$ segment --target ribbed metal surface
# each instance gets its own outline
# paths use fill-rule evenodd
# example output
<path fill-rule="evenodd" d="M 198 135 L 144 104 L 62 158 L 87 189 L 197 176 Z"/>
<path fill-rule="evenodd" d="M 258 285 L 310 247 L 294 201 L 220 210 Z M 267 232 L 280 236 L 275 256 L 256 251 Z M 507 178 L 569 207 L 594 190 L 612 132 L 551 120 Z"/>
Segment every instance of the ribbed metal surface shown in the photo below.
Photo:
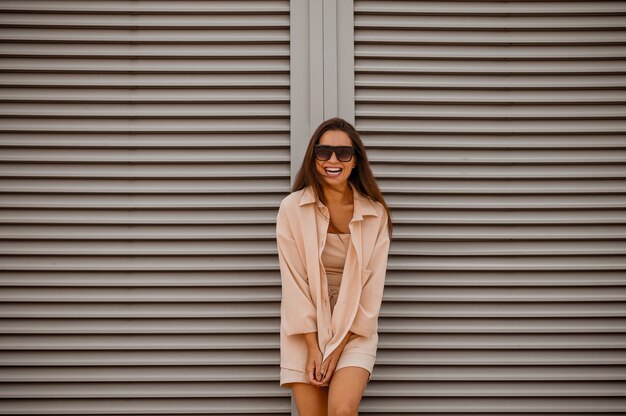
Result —
<path fill-rule="evenodd" d="M 289 391 L 279 388 L 279 330 L 280 280 L 275 244 L 275 219 L 278 203 L 290 190 L 289 1 L 4 1 L 0 3 L 0 91 L 1 229 L 0 297 L 2 365 L 1 414 L 65 415 L 94 414 L 291 414 Z"/>
<path fill-rule="evenodd" d="M 395 230 L 380 321 L 380 343 L 375 373 L 363 400 L 360 414 L 401 415 L 475 415 L 622 414 L 626 409 L 626 171 L 626 7 L 625 1 L 519 2 L 355 1 L 356 124 L 368 147 L 373 169 L 393 211 Z"/>

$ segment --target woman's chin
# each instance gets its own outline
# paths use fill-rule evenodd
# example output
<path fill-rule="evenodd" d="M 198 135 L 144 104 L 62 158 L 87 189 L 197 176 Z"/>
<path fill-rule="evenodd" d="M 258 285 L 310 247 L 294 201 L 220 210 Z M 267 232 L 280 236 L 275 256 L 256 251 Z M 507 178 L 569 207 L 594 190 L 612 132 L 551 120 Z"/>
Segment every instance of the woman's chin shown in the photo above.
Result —
<path fill-rule="evenodd" d="M 347 178 L 339 177 L 332 177 L 324 175 L 323 176 L 323 177 L 326 183 L 328 183 L 330 185 L 336 186 L 341 184 L 345 182 L 347 183 Z"/>

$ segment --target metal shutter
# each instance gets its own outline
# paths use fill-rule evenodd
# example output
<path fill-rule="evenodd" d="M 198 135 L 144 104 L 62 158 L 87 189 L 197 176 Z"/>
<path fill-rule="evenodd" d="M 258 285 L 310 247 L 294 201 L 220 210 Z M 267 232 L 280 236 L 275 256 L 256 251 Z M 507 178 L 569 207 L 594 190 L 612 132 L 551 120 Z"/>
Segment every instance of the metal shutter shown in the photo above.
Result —
<path fill-rule="evenodd" d="M 625 239 L 626 55 L 626 2 L 514 2 L 374 1 L 356 0 L 355 5 L 355 43 L 356 125 L 368 147 L 373 169 L 390 204 L 396 224 L 380 321 L 380 345 L 374 376 L 362 403 L 361 414 L 407 415 L 524 414 L 608 414 L 626 411 Z"/>
<path fill-rule="evenodd" d="M 279 202 L 290 191 L 289 66 L 289 1 L 3 1 L 0 5 L 2 107 L 0 125 L 2 172 L 2 366 L 2 414 L 290 414 L 290 393 L 278 386 L 280 278 L 275 243 L 275 217 Z"/>

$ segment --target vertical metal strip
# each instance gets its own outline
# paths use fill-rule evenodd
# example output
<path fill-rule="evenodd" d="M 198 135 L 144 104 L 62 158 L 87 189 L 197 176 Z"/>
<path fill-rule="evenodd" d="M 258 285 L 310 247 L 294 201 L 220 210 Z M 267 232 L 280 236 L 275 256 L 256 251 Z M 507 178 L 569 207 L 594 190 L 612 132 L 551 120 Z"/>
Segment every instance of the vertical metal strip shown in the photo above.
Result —
<path fill-rule="evenodd" d="M 291 135 L 291 173 L 292 183 L 299 168 L 310 137 L 317 126 L 325 119 L 339 115 L 354 124 L 355 119 L 354 66 L 354 0 L 290 0 L 290 27 Z"/>
<path fill-rule="evenodd" d="M 338 27 L 337 4 L 337 0 L 323 0 L 323 28 L 322 32 L 323 40 L 323 72 L 324 78 L 323 83 L 324 105 L 324 120 L 338 115 L 338 104 L 337 100 L 338 94 L 338 56 L 337 33 Z"/>
<path fill-rule="evenodd" d="M 354 0 L 335 0 L 337 4 L 337 17 L 336 21 L 337 29 L 336 31 L 337 35 L 337 86 L 336 91 L 337 109 L 337 115 L 345 119 L 354 125 L 355 121 L 355 96 L 354 53 Z"/>

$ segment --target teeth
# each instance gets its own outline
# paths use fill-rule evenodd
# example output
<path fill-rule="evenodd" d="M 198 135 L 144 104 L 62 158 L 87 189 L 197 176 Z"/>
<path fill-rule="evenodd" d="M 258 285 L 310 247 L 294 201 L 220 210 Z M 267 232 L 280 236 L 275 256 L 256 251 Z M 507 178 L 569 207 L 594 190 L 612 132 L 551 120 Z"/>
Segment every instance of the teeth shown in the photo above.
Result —
<path fill-rule="evenodd" d="M 327 171 L 333 172 L 337 172 L 341 171 L 341 168 L 326 168 Z"/>

